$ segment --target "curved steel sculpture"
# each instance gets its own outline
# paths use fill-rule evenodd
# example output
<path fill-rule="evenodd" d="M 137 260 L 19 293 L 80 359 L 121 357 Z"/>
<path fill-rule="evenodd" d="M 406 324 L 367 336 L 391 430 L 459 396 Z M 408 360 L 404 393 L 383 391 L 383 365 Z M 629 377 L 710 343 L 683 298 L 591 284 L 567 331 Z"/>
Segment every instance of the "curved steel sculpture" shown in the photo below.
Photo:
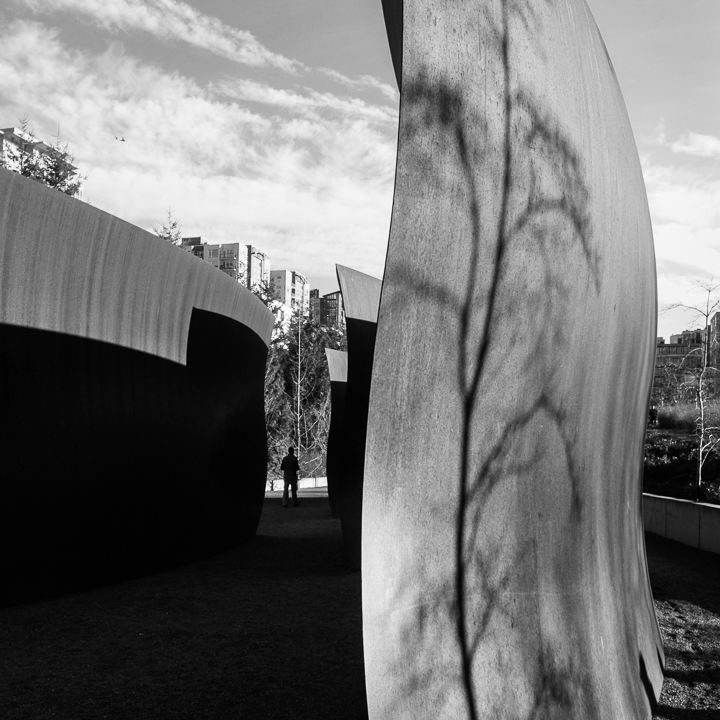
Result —
<path fill-rule="evenodd" d="M 342 484 L 339 489 L 339 506 L 346 560 L 351 569 L 360 569 L 362 496 L 369 395 L 381 284 L 379 279 L 337 264 L 336 269 L 345 312 L 348 355 L 346 398 L 344 421 L 344 468 Z"/>
<path fill-rule="evenodd" d="M 599 33 L 584 0 L 477 0 L 460 4 L 425 0 L 385 0 L 388 33 L 402 92 L 395 195 L 373 370 L 365 469 L 362 560 L 365 667 L 371 720 L 407 718 L 594 718 L 648 719 L 662 684 L 663 654 L 649 586 L 641 518 L 641 470 L 646 410 L 652 374 L 656 319 L 654 250 L 643 178 L 620 90 Z"/>
<path fill-rule="evenodd" d="M 266 465 L 263 378 L 273 316 L 257 298 L 211 266 L 132 225 L 9 171 L 0 170 L 0 404 L 3 409 L 3 521 L 0 525 L 0 567 L 20 579 L 77 566 L 90 573 L 116 565 L 132 569 L 146 560 L 228 543 L 254 534 L 263 502 Z M 41 572 L 43 558 L 50 558 Z"/>
<path fill-rule="evenodd" d="M 342 479 L 345 467 L 344 453 L 345 439 L 345 412 L 347 373 L 347 352 L 325 348 L 330 377 L 331 409 L 330 424 L 327 443 L 326 464 L 328 495 L 332 517 L 340 517 L 339 498 Z"/>

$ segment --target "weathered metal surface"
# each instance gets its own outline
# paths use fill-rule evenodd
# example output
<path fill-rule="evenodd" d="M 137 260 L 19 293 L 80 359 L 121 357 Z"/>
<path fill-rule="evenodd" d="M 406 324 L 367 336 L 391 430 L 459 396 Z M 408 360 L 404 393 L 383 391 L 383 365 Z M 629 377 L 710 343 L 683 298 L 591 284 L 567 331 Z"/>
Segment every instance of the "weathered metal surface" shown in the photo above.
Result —
<path fill-rule="evenodd" d="M 345 553 L 349 568 L 360 569 L 362 495 L 368 407 L 378 307 L 380 299 L 381 280 L 352 269 L 337 265 L 336 269 L 345 312 L 348 355 L 348 361 L 345 414 L 344 473 L 339 495 L 339 506 Z"/>
<path fill-rule="evenodd" d="M 328 363 L 331 389 L 331 414 L 327 445 L 326 466 L 329 503 L 333 517 L 339 517 L 340 513 L 339 504 L 339 496 L 345 464 L 344 452 L 345 442 L 345 410 L 347 375 L 347 352 L 326 348 L 326 355 Z"/>
<path fill-rule="evenodd" d="M 191 308 L 220 313 L 252 329 L 267 345 L 273 325 L 272 316 L 262 302 L 216 269 L 138 227 L 3 169 L 0 176 L 0 322 L 106 341 L 185 364 Z"/>
<path fill-rule="evenodd" d="M 365 667 L 371 720 L 413 718 L 588 718 L 647 719 L 661 688 L 663 656 L 647 574 L 641 516 L 641 461 L 656 328 L 656 281 L 650 220 L 638 157 L 617 80 L 596 26 L 583 0 L 438 2 L 433 0 L 385 0 L 393 58 L 401 57 L 402 89 L 396 188 L 373 367 L 365 468 L 362 559 Z"/>
<path fill-rule="evenodd" d="M 82 584 L 137 570 L 148 563 L 227 544 L 255 533 L 263 500 L 266 469 L 263 381 L 272 316 L 257 298 L 212 267 L 140 229 L 14 173 L 0 169 L 0 384 L 3 516 L 0 526 L 0 567 L 4 574 L 0 601 L 32 592 L 63 589 L 74 576 Z"/>

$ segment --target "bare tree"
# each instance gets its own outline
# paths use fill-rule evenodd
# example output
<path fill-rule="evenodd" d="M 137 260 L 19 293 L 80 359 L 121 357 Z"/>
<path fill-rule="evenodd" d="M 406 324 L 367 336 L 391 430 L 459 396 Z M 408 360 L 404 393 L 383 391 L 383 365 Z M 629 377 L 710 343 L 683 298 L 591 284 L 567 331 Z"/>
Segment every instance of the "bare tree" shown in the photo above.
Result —
<path fill-rule="evenodd" d="M 287 390 L 293 399 L 291 404 L 295 439 L 301 459 L 303 471 L 306 476 L 317 476 L 325 471 L 327 440 L 330 418 L 330 406 L 329 397 L 330 383 L 325 352 L 326 347 L 341 349 L 344 345 L 344 336 L 337 329 L 318 326 L 302 315 L 296 313 L 288 336 L 289 368 L 292 381 Z"/>
<path fill-rule="evenodd" d="M 718 340 L 711 331 L 710 321 L 714 314 L 720 310 L 720 283 L 711 280 L 697 283 L 704 293 L 704 301 L 698 305 L 679 303 L 671 305 L 669 309 L 681 308 L 694 312 L 697 319 L 702 320 L 703 339 L 701 345 L 689 351 L 683 360 L 687 360 L 694 355 L 699 355 L 700 361 L 697 368 L 687 368 L 692 376 L 691 382 L 684 384 L 692 386 L 698 412 L 696 420 L 697 456 L 695 490 L 696 500 L 701 500 L 703 489 L 702 470 L 707 459 L 716 449 L 720 441 L 720 426 L 710 423 L 707 412 L 708 402 L 714 393 L 714 388 L 718 373 L 716 362 Z"/>
<path fill-rule="evenodd" d="M 270 484 L 288 445 L 296 446 L 303 477 L 324 475 L 330 417 L 330 383 L 325 348 L 344 349 L 345 341 L 343 331 L 318 325 L 295 311 L 289 326 L 277 323 L 271 343 L 267 365 L 265 395 L 269 453 Z"/>

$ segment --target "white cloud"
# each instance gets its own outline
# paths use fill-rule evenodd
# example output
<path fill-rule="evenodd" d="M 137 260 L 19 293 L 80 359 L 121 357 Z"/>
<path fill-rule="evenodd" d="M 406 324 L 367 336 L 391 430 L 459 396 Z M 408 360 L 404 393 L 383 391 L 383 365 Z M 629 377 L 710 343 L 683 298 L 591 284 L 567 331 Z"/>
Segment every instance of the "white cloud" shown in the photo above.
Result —
<path fill-rule="evenodd" d="M 226 25 L 217 18 L 202 13 L 187 3 L 177 0 L 14 0 L 20 4 L 36 13 L 68 12 L 83 15 L 96 24 L 112 31 L 140 30 L 160 38 L 194 45 L 214 54 L 242 64 L 259 67 L 270 66 L 294 73 L 304 68 L 303 64 L 273 52 L 264 46 L 249 32 Z"/>
<path fill-rule="evenodd" d="M 397 129 L 387 108 L 311 90 L 287 91 L 256 83 L 236 83 L 233 88 L 203 87 L 190 78 L 139 63 L 114 46 L 97 57 L 66 49 L 53 31 L 35 23 L 19 22 L 0 30 L 0 112 L 7 126 L 24 114 L 32 120 L 38 136 L 53 136 L 57 121 L 80 169 L 88 174 L 84 197 L 97 206 L 146 228 L 161 224 L 170 206 L 186 234 L 200 234 L 214 242 L 248 241 L 270 252 L 273 267 L 289 266 L 312 275 L 333 275 L 335 261 L 378 275 L 382 272 L 391 207 Z M 127 138 L 125 144 L 114 140 L 115 135 Z"/>
<path fill-rule="evenodd" d="M 682 136 L 679 140 L 672 142 L 669 146 L 674 153 L 687 154 L 699 157 L 716 159 L 720 159 L 720 138 L 710 135 L 689 132 Z"/>
<path fill-rule="evenodd" d="M 399 94 L 396 88 L 369 75 L 363 75 L 358 78 L 354 79 L 336 71 L 328 68 L 318 68 L 319 72 L 347 87 L 353 89 L 371 88 L 378 91 L 391 101 L 396 103 L 399 99 Z"/>
<path fill-rule="evenodd" d="M 330 93 L 322 93 L 309 88 L 302 88 L 300 92 L 275 88 L 263 83 L 245 79 L 220 81 L 212 86 L 214 90 L 234 99 L 272 106 L 301 113 L 314 112 L 334 112 L 378 122 L 397 124 L 397 111 L 385 106 L 374 105 L 357 98 L 342 98 Z"/>
<path fill-rule="evenodd" d="M 647 156 L 643 158 L 643 168 L 653 226 L 658 274 L 658 301 L 661 309 L 671 304 L 695 302 L 696 282 L 720 276 L 720 181 L 714 178 L 712 169 L 684 167 L 654 163 Z M 659 313 L 659 335 L 666 337 L 683 329 L 692 320 L 680 311 Z"/>
<path fill-rule="evenodd" d="M 712 174 L 704 172 L 698 169 L 673 167 L 668 165 L 650 164 L 645 163 L 643 170 L 653 222 L 657 224 L 676 224 L 690 228 L 720 228 L 720 180 L 713 179 Z"/>

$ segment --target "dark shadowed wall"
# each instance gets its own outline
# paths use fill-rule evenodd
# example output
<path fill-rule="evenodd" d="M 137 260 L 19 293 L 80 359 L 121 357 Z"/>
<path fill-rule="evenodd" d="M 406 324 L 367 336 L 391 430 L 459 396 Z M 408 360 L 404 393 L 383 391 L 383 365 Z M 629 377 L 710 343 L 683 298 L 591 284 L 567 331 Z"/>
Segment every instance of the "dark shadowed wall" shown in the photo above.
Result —
<path fill-rule="evenodd" d="M 381 280 L 338 264 L 336 268 L 345 311 L 348 354 L 346 397 L 344 424 L 345 443 L 343 480 L 339 495 L 339 505 L 345 551 L 348 564 L 352 569 L 359 569 L 361 550 L 361 518 L 367 420 L 378 307 L 380 299 Z"/>
<path fill-rule="evenodd" d="M 345 412 L 347 373 L 347 352 L 327 348 L 326 353 L 328 363 L 331 391 L 331 418 L 327 444 L 326 465 L 329 503 L 333 517 L 339 517 L 340 513 L 339 502 L 340 490 L 345 464 L 344 457 L 345 435 Z"/>
<path fill-rule="evenodd" d="M 250 537 L 255 533 L 263 498 L 266 468 L 263 380 L 272 316 L 256 298 L 215 269 L 143 231 L 91 207 L 8 172 L 0 171 L 0 256 L 2 263 L 0 302 L 0 384 L 3 506 L 0 527 L 0 564 L 7 580 L 5 600 L 22 594 L 109 579 L 120 573 L 134 573 L 163 560 L 186 557 Z"/>

